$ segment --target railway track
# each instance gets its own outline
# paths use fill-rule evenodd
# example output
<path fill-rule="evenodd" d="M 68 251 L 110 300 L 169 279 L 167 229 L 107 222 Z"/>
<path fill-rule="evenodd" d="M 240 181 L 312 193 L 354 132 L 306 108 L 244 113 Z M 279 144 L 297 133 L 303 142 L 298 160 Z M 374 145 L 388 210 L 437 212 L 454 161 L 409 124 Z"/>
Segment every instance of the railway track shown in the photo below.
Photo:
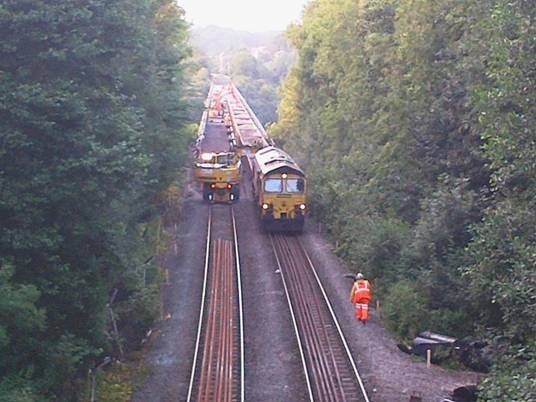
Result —
<path fill-rule="evenodd" d="M 297 337 L 309 394 L 310 401 L 335 402 L 345 401 L 350 402 L 369 402 L 368 396 L 335 315 L 310 259 L 300 242 L 299 237 L 279 235 L 271 235 L 271 242 L 282 277 Z"/>
<path fill-rule="evenodd" d="M 244 401 L 244 361 L 242 295 L 240 277 L 240 268 L 236 228 L 233 207 L 226 205 L 214 205 L 209 207 L 204 279 L 198 331 L 187 401 L 214 401 L 229 402 Z"/>

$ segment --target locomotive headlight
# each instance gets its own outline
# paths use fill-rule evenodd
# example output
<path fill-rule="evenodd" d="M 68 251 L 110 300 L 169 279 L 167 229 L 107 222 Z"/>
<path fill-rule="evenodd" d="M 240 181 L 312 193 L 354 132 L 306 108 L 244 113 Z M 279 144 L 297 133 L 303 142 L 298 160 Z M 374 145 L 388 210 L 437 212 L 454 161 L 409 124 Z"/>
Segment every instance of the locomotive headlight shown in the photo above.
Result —
<path fill-rule="evenodd" d="M 304 204 L 300 204 L 299 207 L 299 209 L 303 211 L 304 210 L 306 209 L 306 205 Z"/>
<path fill-rule="evenodd" d="M 265 203 L 262 204 L 262 209 L 264 210 L 268 210 L 269 208 L 269 204 Z"/>
<path fill-rule="evenodd" d="M 211 189 L 215 189 L 216 185 L 213 183 L 211 183 L 210 186 Z"/>
<path fill-rule="evenodd" d="M 214 155 L 213 153 L 202 153 L 201 155 L 201 159 L 206 162 L 210 162 L 212 159 Z"/>
<path fill-rule="evenodd" d="M 282 173 L 281 177 L 284 179 L 286 179 L 288 176 L 288 174 L 286 173 Z"/>

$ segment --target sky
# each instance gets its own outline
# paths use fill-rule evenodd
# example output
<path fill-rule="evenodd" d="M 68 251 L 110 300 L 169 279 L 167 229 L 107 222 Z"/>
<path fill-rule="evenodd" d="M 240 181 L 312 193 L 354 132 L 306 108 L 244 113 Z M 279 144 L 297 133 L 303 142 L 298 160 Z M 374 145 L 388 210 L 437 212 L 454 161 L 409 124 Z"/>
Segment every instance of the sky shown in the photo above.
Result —
<path fill-rule="evenodd" d="M 221 1 L 211 0 L 177 0 L 179 5 L 186 11 L 186 20 L 194 23 L 194 26 L 201 27 L 209 25 L 217 25 L 217 26 L 252 32 L 273 31 L 284 31 L 290 22 L 300 22 L 303 6 L 310 0 L 225 0 Z"/>

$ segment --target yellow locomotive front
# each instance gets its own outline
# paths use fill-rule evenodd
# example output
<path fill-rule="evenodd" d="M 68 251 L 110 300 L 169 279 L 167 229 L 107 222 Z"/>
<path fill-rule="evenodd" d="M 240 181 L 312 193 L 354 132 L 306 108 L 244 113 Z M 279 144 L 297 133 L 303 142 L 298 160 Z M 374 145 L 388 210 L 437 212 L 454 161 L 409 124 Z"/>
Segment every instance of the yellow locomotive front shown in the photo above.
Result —
<path fill-rule="evenodd" d="M 194 176 L 197 181 L 202 184 L 203 199 L 210 202 L 232 202 L 238 200 L 240 193 L 241 165 L 240 157 L 236 151 L 236 144 L 234 135 L 231 129 L 231 123 L 226 96 L 228 90 L 223 78 L 219 77 L 220 84 L 212 82 L 209 94 L 205 103 L 207 108 L 204 112 L 199 127 L 195 148 Z"/>
<path fill-rule="evenodd" d="M 269 231 L 303 231 L 307 207 L 306 202 L 306 179 L 304 174 L 294 161 L 284 152 L 274 147 L 268 147 L 262 149 L 255 154 L 254 173 L 254 190 L 262 222 L 265 229 Z"/>
<path fill-rule="evenodd" d="M 195 164 L 194 175 L 196 180 L 203 183 L 203 199 L 207 201 L 218 202 L 230 202 L 238 200 L 240 191 L 239 189 L 241 164 L 239 156 L 233 152 L 226 152 L 222 153 L 202 153 Z"/>

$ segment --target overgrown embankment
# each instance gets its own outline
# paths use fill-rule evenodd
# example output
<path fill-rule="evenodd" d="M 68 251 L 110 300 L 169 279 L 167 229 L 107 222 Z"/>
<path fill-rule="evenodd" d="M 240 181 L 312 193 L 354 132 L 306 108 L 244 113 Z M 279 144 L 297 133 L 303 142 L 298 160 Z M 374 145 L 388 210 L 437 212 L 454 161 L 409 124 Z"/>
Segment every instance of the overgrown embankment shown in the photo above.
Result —
<path fill-rule="evenodd" d="M 158 197 L 171 183 L 185 159 L 186 145 L 192 136 L 186 125 L 186 61 L 190 53 L 187 43 L 187 27 L 180 8 L 171 0 L 136 0 L 75 2 L 66 0 L 50 1 L 25 0 L 3 2 L 0 6 L 0 167 L 0 401 L 22 401 L 75 400 L 85 390 L 88 369 L 100 364 L 106 355 L 117 357 L 136 344 L 153 321 L 159 274 L 154 258 L 159 216 L 163 211 Z"/>
<path fill-rule="evenodd" d="M 339 245 L 338 253 L 372 278 L 377 294 L 383 299 L 386 323 L 402 337 L 413 337 L 418 330 L 430 329 L 452 335 L 486 337 L 497 349 L 496 372 L 483 387 L 482 400 L 528 400 L 536 394 L 535 364 L 536 250 L 534 201 L 536 194 L 535 88 L 536 46 L 535 23 L 536 5 L 527 1 L 414 1 L 380 0 L 363 2 L 318 0 L 306 8 L 302 25 L 292 27 L 287 33 L 298 50 L 298 60 L 282 88 L 279 122 L 270 133 L 278 138 L 307 171 L 311 185 L 312 210 L 327 226 Z M 504 380 L 509 373 L 519 376 Z"/>

